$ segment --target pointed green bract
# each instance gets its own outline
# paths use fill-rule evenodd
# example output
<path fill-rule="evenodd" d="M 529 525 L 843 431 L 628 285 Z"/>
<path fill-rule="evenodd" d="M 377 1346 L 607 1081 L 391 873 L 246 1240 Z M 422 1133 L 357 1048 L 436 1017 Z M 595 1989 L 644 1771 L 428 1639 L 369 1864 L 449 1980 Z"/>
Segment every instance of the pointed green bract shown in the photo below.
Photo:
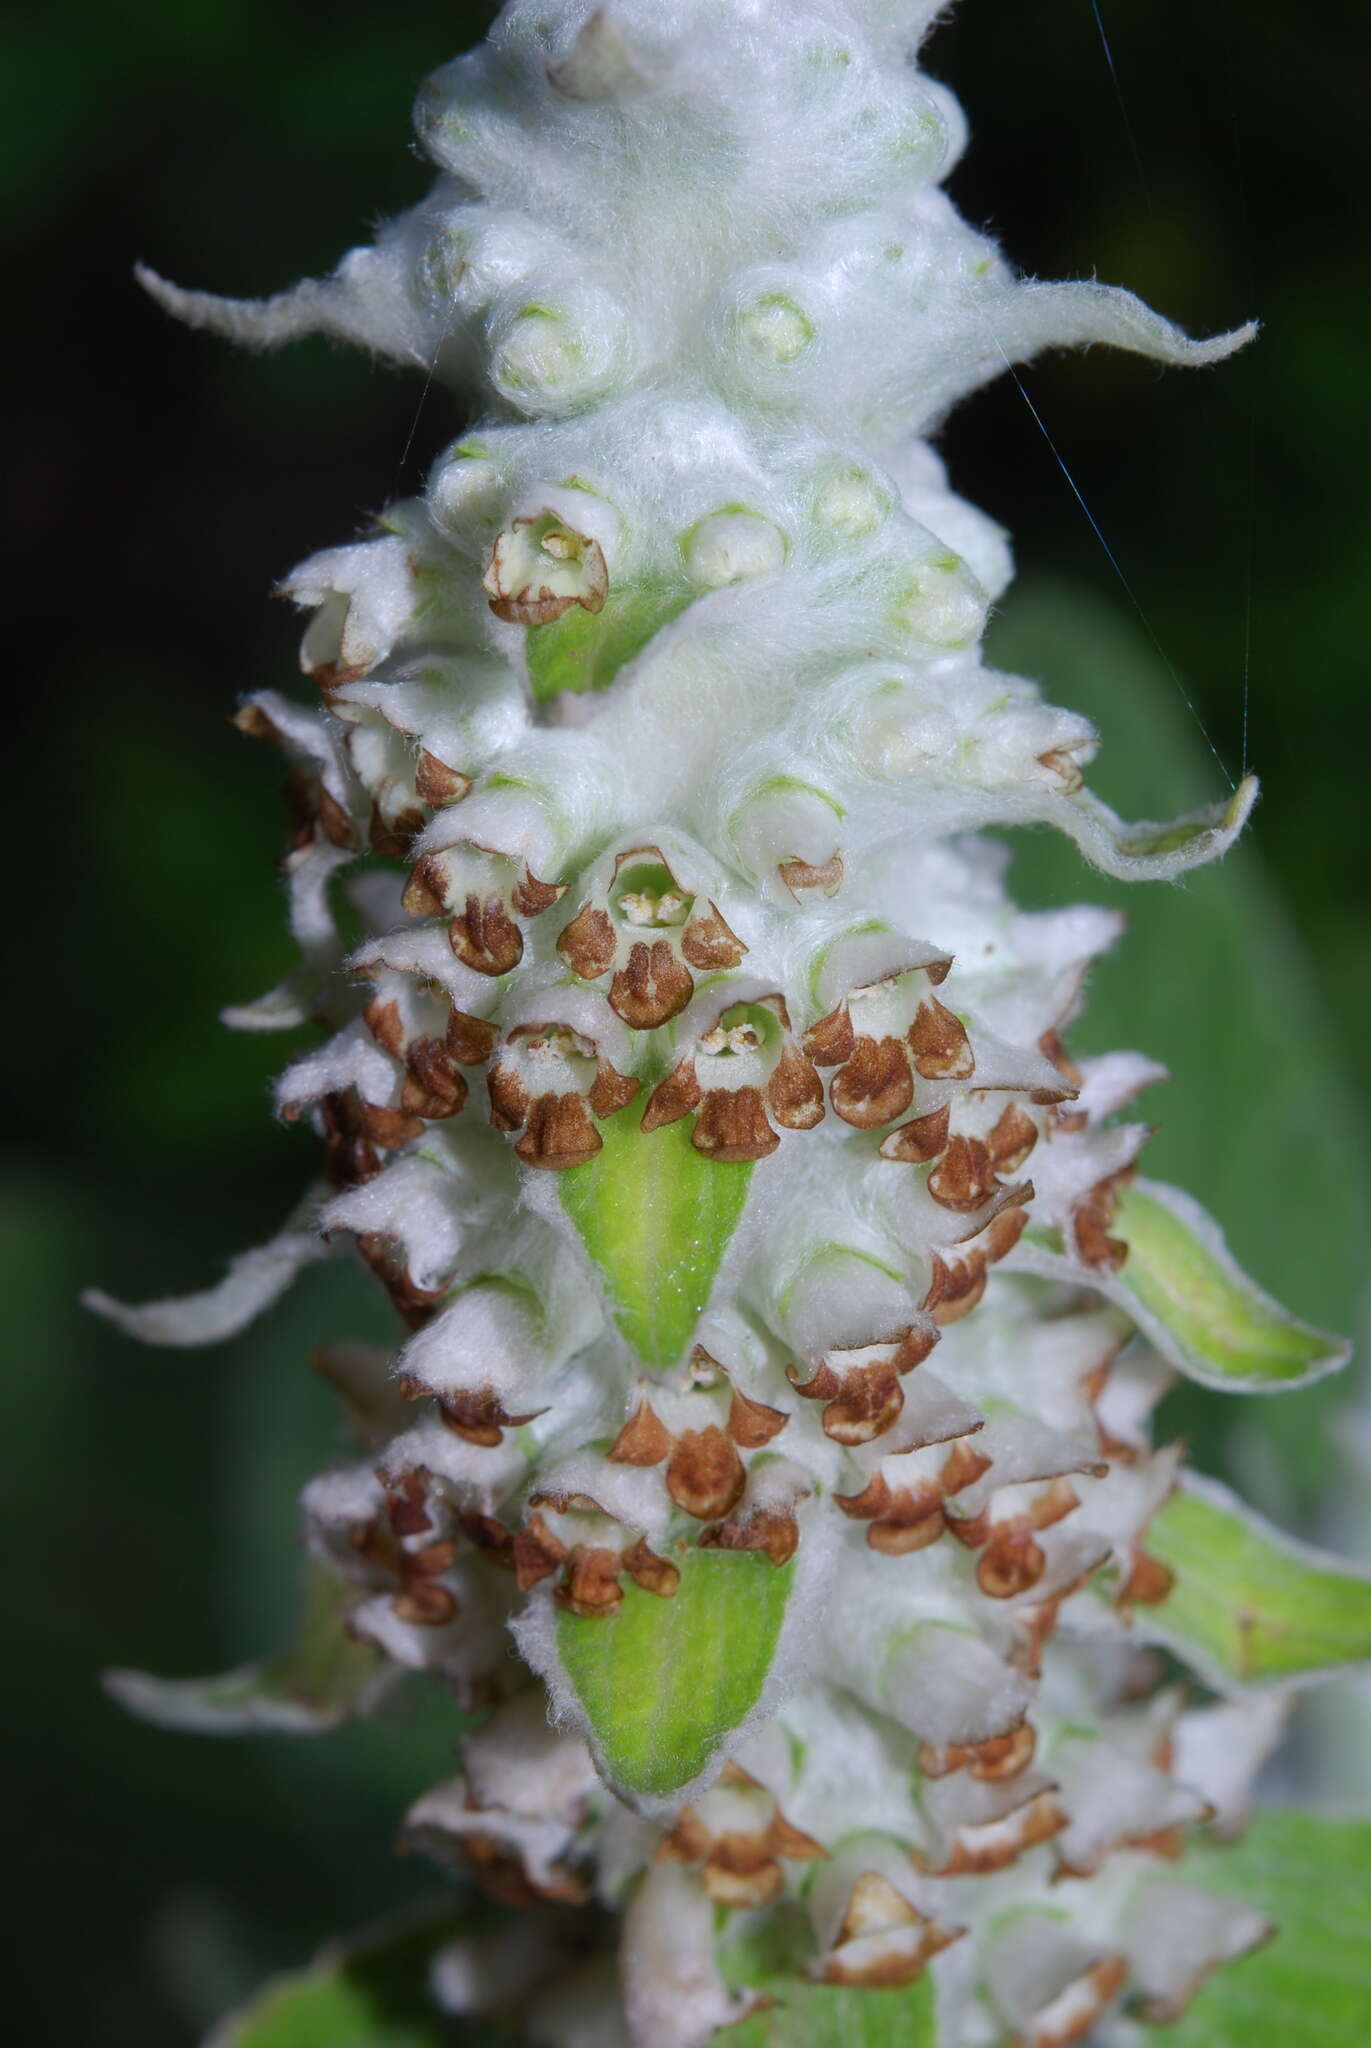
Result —
<path fill-rule="evenodd" d="M 1259 1813 L 1240 1842 L 1187 1855 L 1182 1873 L 1187 1883 L 1255 1905 L 1268 1912 L 1277 1929 L 1272 1943 L 1209 1978 L 1183 2020 L 1154 2032 L 1157 2048 L 1243 2048 L 1263 2042 L 1287 2048 L 1364 2048 L 1371 2005 L 1371 1822 L 1276 1809 Z"/>
<path fill-rule="evenodd" d="M 1111 1231 L 1129 1247 L 1117 1285 L 1137 1311 L 1136 1319 L 1164 1352 L 1191 1377 L 1210 1386 L 1257 1392 L 1304 1385 L 1346 1362 L 1347 1346 L 1290 1315 L 1246 1277 L 1232 1258 L 1216 1225 L 1192 1198 L 1162 1184 L 1141 1179 L 1122 1193 Z"/>
<path fill-rule="evenodd" d="M 757 1934 L 726 1947 L 719 1958 L 724 1976 L 733 1988 L 752 1990 L 772 2002 L 716 2036 L 711 2048 L 938 2048 L 936 1989 L 927 1973 L 911 1984 L 890 1989 L 847 1988 L 808 1981 L 804 1973 L 807 1943 L 805 1918 L 798 1913 L 778 1917 Z"/>
<path fill-rule="evenodd" d="M 602 1124 L 603 1150 L 591 1161 L 561 1175 L 561 1197 L 602 1277 L 621 1334 L 645 1363 L 664 1367 L 677 1361 L 688 1347 L 746 1199 L 752 1166 L 707 1160 L 690 1145 L 691 1118 L 645 1134 L 640 1128 L 642 1111 L 636 1102 Z"/>
<path fill-rule="evenodd" d="M 604 1766 L 616 1785 L 631 1795 L 663 1798 L 691 1782 L 709 1763 L 732 1730 L 757 1706 L 769 1675 L 793 1582 L 794 1565 L 775 1566 L 758 1553 L 686 1550 L 673 1554 L 682 1575 L 675 1595 L 663 1598 L 627 1582 L 621 1609 L 610 1618 L 559 1615 L 556 1641 L 563 1667 L 588 1722 Z"/>
<path fill-rule="evenodd" d="M 1283 1534 L 1215 1482 L 1191 1477 L 1150 1522 L 1146 1549 L 1175 1575 L 1174 1589 L 1149 1616 L 1148 1626 L 1219 1683 L 1295 1678 L 1371 1657 L 1371 1577 Z"/>
<path fill-rule="evenodd" d="M 440 2013 L 429 1991 L 429 1971 L 441 1944 L 458 1935 L 481 1936 L 494 1927 L 497 1919 L 491 1908 L 467 1909 L 459 1919 L 448 1910 L 344 1944 L 331 1944 L 310 1965 L 265 1984 L 249 2007 L 219 2024 L 205 2048 L 441 2048 L 460 2039 L 464 2048 L 513 2048 L 513 2035 L 464 2020 L 459 2028 Z"/>
<path fill-rule="evenodd" d="M 688 589 L 656 585 L 637 585 L 614 592 L 598 613 L 576 605 L 560 619 L 528 629 L 526 653 L 530 683 L 536 700 L 545 704 L 563 693 L 595 692 L 609 686 L 620 670 L 641 651 L 662 625 L 684 608 L 694 594 Z"/>

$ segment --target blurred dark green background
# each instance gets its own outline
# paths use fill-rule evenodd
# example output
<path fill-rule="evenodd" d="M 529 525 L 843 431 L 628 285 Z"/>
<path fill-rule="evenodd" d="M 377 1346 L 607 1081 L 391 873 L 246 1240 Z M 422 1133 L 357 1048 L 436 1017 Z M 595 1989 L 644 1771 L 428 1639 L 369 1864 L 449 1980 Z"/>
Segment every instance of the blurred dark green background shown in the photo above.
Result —
<path fill-rule="evenodd" d="M 345 538 L 454 431 L 446 400 L 430 397 L 402 468 L 418 386 L 317 342 L 262 360 L 170 327 L 129 281 L 137 256 L 183 282 L 257 293 L 321 269 L 426 183 L 407 143 L 407 102 L 420 76 L 480 32 L 478 7 L 308 8 L 296 0 L 92 1 L 12 9 L 0 53 L 0 128 L 17 397 L 6 422 L 10 478 L 11 723 L 21 728 L 8 812 L 18 921 L 3 1201 L 13 1469 L 7 1486 L 10 1866 L 21 1905 L 5 2006 L 16 2039 L 109 2048 L 186 2043 L 255 1977 L 423 1886 L 388 1850 L 400 1804 L 444 1765 L 441 1713 L 327 1741 L 205 1744 L 132 1725 L 101 1699 L 96 1673 L 113 1660 L 174 1672 L 221 1667 L 281 1637 L 294 1599 L 294 1490 L 336 1441 L 329 1401 L 303 1363 L 310 1348 L 379 1312 L 317 1272 L 258 1334 L 209 1355 L 143 1354 L 83 1318 L 73 1296 L 88 1281 L 131 1296 L 197 1285 L 281 1218 L 310 1166 L 308 1140 L 271 1124 L 265 1091 L 282 1046 L 221 1032 L 216 1009 L 269 986 L 288 960 L 271 868 L 279 837 L 277 771 L 226 723 L 241 689 L 293 681 L 296 626 L 267 590 L 306 551 Z M 931 59 L 968 105 L 976 140 L 953 190 L 1029 271 L 1123 280 L 1197 332 L 1259 314 L 1264 337 L 1236 364 L 1187 378 L 1104 353 L 1051 361 L 1025 380 L 1226 764 L 1253 763 L 1267 790 L 1245 850 L 1183 890 L 1133 897 L 1134 942 L 1101 972 L 1083 1046 L 1132 1041 L 1176 1064 L 1151 1162 L 1211 1203 L 1254 1272 L 1305 1312 L 1349 1328 L 1361 1283 L 1370 958 L 1364 626 L 1370 545 L 1364 78 L 1371 50 L 1360 0 L 1299 12 L 1283 0 L 1101 0 L 1128 120 L 1123 118 L 1090 0 L 967 0 Z M 1024 583 L 998 627 L 1002 652 L 1100 720 L 1109 740 L 1096 785 L 1134 813 L 1163 815 L 1225 786 L 1022 401 L 1008 382 L 957 417 L 946 439 L 958 485 L 1015 532 Z M 1217 1397 L 1177 1412 L 1210 1466 L 1235 1457 L 1292 1517 L 1316 1504 L 1331 1393 L 1319 1389 L 1245 1424 Z M 1022 886 L 1031 901 L 1111 894 L 1057 851 L 1033 846 Z"/>

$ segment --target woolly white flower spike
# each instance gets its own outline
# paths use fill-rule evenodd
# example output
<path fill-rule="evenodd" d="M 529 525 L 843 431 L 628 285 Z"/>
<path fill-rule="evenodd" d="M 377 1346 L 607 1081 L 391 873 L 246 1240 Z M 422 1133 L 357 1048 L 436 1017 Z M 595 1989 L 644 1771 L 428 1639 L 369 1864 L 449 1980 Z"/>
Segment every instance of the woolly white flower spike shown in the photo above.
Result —
<path fill-rule="evenodd" d="M 1123 824 L 1082 781 L 1101 741 L 1087 721 L 983 661 L 983 624 L 1013 573 L 1006 536 L 954 493 L 925 437 L 964 393 L 1048 348 L 1106 341 L 1163 362 L 1215 362 L 1251 329 L 1196 343 L 1120 290 L 1021 280 L 939 189 L 966 137 L 956 102 L 912 64 L 932 0 L 508 0 L 483 48 L 428 81 L 415 120 L 440 176 L 428 196 L 323 282 L 240 304 L 143 281 L 184 318 L 263 345 L 315 331 L 354 338 L 460 394 L 469 419 L 415 498 L 384 510 L 365 537 L 309 558 L 281 586 L 309 614 L 300 659 L 320 706 L 255 692 L 238 718 L 291 760 L 290 918 L 301 966 L 236 1023 L 325 1027 L 280 1078 L 277 1108 L 323 1140 L 326 1188 L 209 1295 L 106 1314 L 156 1343 L 229 1336 L 330 1245 L 351 1239 L 399 1311 L 390 1349 L 333 1343 L 319 1359 L 361 1451 L 305 1488 L 305 1534 L 321 1590 L 294 1652 L 218 1681 L 117 1680 L 130 1706 L 183 1725 L 330 1726 L 417 1670 L 492 1717 L 462 1738 L 460 1775 L 413 1806 L 406 1837 L 530 1913 L 528 1939 L 450 1944 L 435 1967 L 440 1998 L 549 2048 L 703 2048 L 736 2020 L 766 2045 L 887 2030 L 949 2048 L 1062 2048 L 1179 2009 L 1207 1970 L 1259 1938 L 1260 1916 L 1172 1881 L 1194 1827 L 1237 1828 L 1283 1710 L 1258 1689 L 1371 1653 L 1366 1580 L 1288 1541 L 1152 1444 L 1151 1413 L 1175 1372 L 1230 1390 L 1306 1385 L 1345 1354 L 1247 1282 L 1193 1202 L 1136 1174 L 1146 1128 L 1120 1115 L 1163 1071 L 1139 1052 L 1075 1062 L 1066 1044 L 1092 963 L 1121 933 L 1113 911 L 1017 911 L 997 829 L 1050 823 L 1112 876 L 1166 879 L 1225 852 L 1250 812 L 1256 784 L 1170 824 Z M 1152 1642 L 1234 1698 L 1186 1708 Z"/>

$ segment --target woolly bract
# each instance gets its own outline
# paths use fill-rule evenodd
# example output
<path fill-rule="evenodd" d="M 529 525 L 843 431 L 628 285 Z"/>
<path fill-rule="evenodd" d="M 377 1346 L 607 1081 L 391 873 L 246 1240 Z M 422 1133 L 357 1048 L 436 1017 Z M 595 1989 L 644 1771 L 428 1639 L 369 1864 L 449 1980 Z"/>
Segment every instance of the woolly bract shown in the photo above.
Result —
<path fill-rule="evenodd" d="M 417 1799 L 406 1838 L 532 1912 L 509 1967 L 453 1950 L 434 1980 L 451 2006 L 516 2008 L 529 2041 L 694 2048 L 756 2006 L 785 2039 L 787 1995 L 929 1985 L 942 2048 L 1014 2040 L 1060 2048 L 1125 2012 L 1175 2013 L 1209 1969 L 1261 1937 L 1260 1914 L 1185 1888 L 1167 1862 L 1208 1818 L 1236 1828 L 1282 1711 L 1252 1685 L 1366 1653 L 1366 1586 L 1245 1527 L 1226 1495 L 1165 1523 L 1181 1454 L 1152 1444 L 1148 1417 L 1175 1372 L 1227 1387 L 1302 1385 L 1344 1355 L 1253 1288 L 1189 1198 L 1132 1178 L 1146 1130 L 1125 1112 L 1161 1070 L 1135 1053 L 1075 1063 L 1062 1040 L 1117 921 L 1094 909 L 1019 913 L 986 826 L 1052 825 L 1109 875 L 1166 880 L 1230 845 L 1255 794 L 1168 824 L 1123 824 L 1084 786 L 1093 730 L 981 659 L 981 628 L 1012 573 L 1004 534 L 952 492 L 925 436 L 977 385 L 1049 347 L 1105 341 L 1175 364 L 1215 362 L 1252 331 L 1193 342 L 1122 290 L 1022 281 L 939 189 L 965 138 L 956 103 L 913 66 L 926 4 L 512 0 L 482 49 L 436 73 L 419 98 L 418 132 L 440 175 L 429 197 L 324 281 L 244 304 L 143 280 L 174 313 L 255 345 L 323 331 L 435 373 L 475 422 L 369 536 L 310 558 L 282 586 L 310 614 L 301 656 L 323 708 L 258 691 L 238 716 L 291 760 L 288 883 L 299 971 L 231 1020 L 252 1029 L 322 1025 L 281 1075 L 277 1107 L 321 1136 L 330 1191 L 311 1213 L 329 1247 L 354 1246 L 389 1289 L 407 1331 L 390 1353 L 343 1346 L 324 1354 L 359 1450 L 305 1489 L 304 1530 L 320 1576 L 308 1655 L 201 1687 L 119 1678 L 121 1698 L 186 1726 L 322 1725 L 371 1706 L 398 1671 L 424 1670 L 489 1717 L 460 1743 L 460 1775 Z M 114 1315 L 154 1342 L 215 1340 L 268 1302 L 318 1247 L 300 1218 L 205 1297 Z M 1260 1623 L 1265 1587 L 1319 1589 L 1297 1649 L 1231 1651 L 1221 1620 L 1238 1585 Z M 1196 1662 L 1221 1704 L 1157 1686 L 1153 1639 Z M 767 1944 L 786 1958 L 761 2004 L 744 1958 Z M 618 1955 L 566 1974 L 568 1955 L 604 1943 L 614 1915 Z"/>

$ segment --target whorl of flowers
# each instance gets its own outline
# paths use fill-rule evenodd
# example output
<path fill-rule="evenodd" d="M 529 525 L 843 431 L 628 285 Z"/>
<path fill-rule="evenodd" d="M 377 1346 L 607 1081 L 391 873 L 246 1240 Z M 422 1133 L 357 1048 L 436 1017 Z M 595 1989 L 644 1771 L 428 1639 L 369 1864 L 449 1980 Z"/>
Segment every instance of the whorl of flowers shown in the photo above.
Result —
<path fill-rule="evenodd" d="M 229 1021 L 248 1029 L 323 1027 L 280 1077 L 277 1108 L 322 1139 L 326 1188 L 208 1296 L 111 1314 L 153 1342 L 211 1342 L 243 1324 L 310 1258 L 355 1249 L 388 1288 L 405 1327 L 392 1354 L 341 1346 L 324 1356 L 358 1444 L 302 1501 L 324 1631 L 337 1630 L 326 1695 L 117 1679 L 132 1704 L 190 1725 L 329 1725 L 419 1669 L 489 1716 L 460 1742 L 460 1773 L 412 1807 L 406 1838 L 531 1912 L 509 1966 L 453 1948 L 434 1981 L 455 2008 L 516 2007 L 529 2042 L 696 2048 L 729 2021 L 776 2025 L 811 1984 L 879 1998 L 918 1985 L 947 2048 L 1065 2048 L 1128 2014 L 1174 2014 L 1208 1970 L 1261 1937 L 1261 1915 L 1186 1887 L 1169 1863 L 1199 1822 L 1236 1826 L 1282 1713 L 1262 1694 L 1198 1706 L 1156 1678 L 1177 1562 L 1149 1533 L 1178 1483 L 1179 1446 L 1153 1447 L 1148 1416 L 1178 1368 L 1219 1386 L 1304 1381 L 1342 1354 L 1256 1293 L 1188 1198 L 1133 1177 L 1146 1128 L 1118 1116 L 1162 1072 L 1138 1053 L 1075 1062 L 1062 1040 L 1117 920 L 1092 908 L 1020 913 L 986 826 L 1052 825 L 1111 876 L 1169 878 L 1229 846 L 1254 795 L 1171 824 L 1123 825 L 1082 783 L 1097 742 L 1087 722 L 982 661 L 981 629 L 1012 573 L 1004 534 L 951 491 L 927 438 L 967 392 L 1047 348 L 1104 341 L 1175 364 L 1215 362 L 1250 331 L 1194 343 L 1123 290 L 1021 280 L 939 189 L 965 138 L 957 104 L 912 64 L 930 0 L 510 0 L 484 47 L 437 72 L 418 99 L 418 134 L 440 172 L 429 197 L 321 281 L 248 305 L 144 281 L 179 316 L 258 346 L 322 331 L 436 373 L 474 422 L 368 536 L 306 560 L 282 587 L 310 615 L 301 656 L 320 708 L 255 690 L 238 719 L 290 760 L 287 887 L 299 969 Z M 1221 1659 L 1195 1645 L 1201 1678 L 1222 1689 Z"/>

